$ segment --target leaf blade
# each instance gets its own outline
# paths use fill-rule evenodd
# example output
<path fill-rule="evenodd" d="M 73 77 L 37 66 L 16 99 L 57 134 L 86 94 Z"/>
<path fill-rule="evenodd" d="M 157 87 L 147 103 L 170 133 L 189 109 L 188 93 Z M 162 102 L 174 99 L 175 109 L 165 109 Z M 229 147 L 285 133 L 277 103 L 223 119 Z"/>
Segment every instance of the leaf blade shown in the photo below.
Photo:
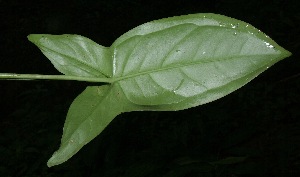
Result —
<path fill-rule="evenodd" d="M 126 96 L 132 103 L 142 105 L 155 106 L 157 110 L 160 105 L 164 105 L 163 111 L 170 105 L 183 102 L 191 97 L 198 97 L 202 94 L 208 94 L 208 90 L 224 87 L 225 91 L 219 96 L 213 96 L 206 95 L 208 99 L 200 104 L 212 101 L 228 94 L 244 85 L 263 71 L 278 61 L 290 55 L 290 53 L 281 47 L 264 34 L 250 25 L 237 20 L 222 16 L 225 19 L 221 26 L 218 21 L 218 23 L 201 26 L 189 23 L 183 24 L 181 20 L 176 26 L 173 18 L 172 26 L 159 31 L 146 32 L 142 35 L 132 36 L 123 40 L 123 35 L 114 45 L 114 59 L 116 64 L 114 69 L 113 76 L 120 84 Z M 189 108 L 191 104 L 185 106 L 177 106 L 177 109 L 184 109 Z M 151 29 L 151 22 L 146 24 L 146 30 Z M 239 24 L 239 28 L 231 24 Z M 218 20 L 220 15 L 215 15 Z M 227 86 L 231 82 L 232 87 Z M 192 104 L 194 106 L 201 105 L 199 104 Z M 137 28 L 144 29 L 142 26 Z M 154 26 L 156 25 L 157 21 L 155 21 Z"/>
<path fill-rule="evenodd" d="M 123 112 L 132 110 L 133 106 L 125 100 L 122 94 L 123 93 L 119 91 L 119 87 L 114 85 L 105 85 L 101 86 L 91 86 L 86 88 L 73 102 L 68 112 L 64 127 L 63 134 L 60 147 L 52 156 L 48 161 L 47 165 L 49 167 L 60 164 L 66 161 L 79 151 L 82 147 L 93 139 L 102 132 L 109 123 L 118 115 Z"/>
<path fill-rule="evenodd" d="M 87 77 L 111 77 L 112 73 L 111 55 L 111 51 L 108 47 L 104 47 L 85 37 L 78 35 L 73 35 L 67 34 L 61 35 L 39 34 L 32 34 L 28 36 L 28 40 L 35 44 L 52 63 L 57 70 L 66 75 L 78 76 Z"/>
<path fill-rule="evenodd" d="M 36 44 L 51 61 L 59 71 L 67 75 L 74 75 L 84 77 L 109 77 L 112 84 L 99 87 L 89 87 L 75 99 L 69 110 L 60 147 L 48 161 L 48 167 L 62 163 L 70 158 L 86 144 L 104 130 L 114 117 L 123 112 L 146 110 L 181 110 L 207 103 L 222 97 L 234 91 L 244 85 L 278 61 L 292 54 L 282 48 L 266 35 L 247 23 L 224 16 L 212 14 L 194 14 L 184 16 L 168 18 L 147 23 L 137 27 L 118 38 L 110 48 L 103 47 L 83 37 L 66 35 L 59 36 L 51 35 L 29 35 L 29 40 Z M 86 49 L 86 45 L 91 45 L 93 49 Z M 83 43 L 76 41 L 78 38 L 83 39 Z M 75 50 L 80 50 L 78 55 Z"/>

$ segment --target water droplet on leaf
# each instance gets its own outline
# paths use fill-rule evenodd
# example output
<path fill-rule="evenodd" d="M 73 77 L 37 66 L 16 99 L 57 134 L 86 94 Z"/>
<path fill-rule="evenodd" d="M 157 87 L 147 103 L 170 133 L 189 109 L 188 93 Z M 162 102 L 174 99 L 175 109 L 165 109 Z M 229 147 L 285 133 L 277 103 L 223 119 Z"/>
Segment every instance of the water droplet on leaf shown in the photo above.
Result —
<path fill-rule="evenodd" d="M 264 42 L 268 48 L 274 48 L 274 46 L 267 42 Z"/>

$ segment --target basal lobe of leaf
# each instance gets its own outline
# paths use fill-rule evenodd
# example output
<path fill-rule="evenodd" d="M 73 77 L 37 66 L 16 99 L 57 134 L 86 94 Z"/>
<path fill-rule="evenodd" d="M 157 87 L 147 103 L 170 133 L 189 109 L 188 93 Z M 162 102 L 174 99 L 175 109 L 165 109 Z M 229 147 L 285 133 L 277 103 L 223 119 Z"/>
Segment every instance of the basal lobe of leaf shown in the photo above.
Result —
<path fill-rule="evenodd" d="M 115 117 L 123 112 L 132 111 L 134 107 L 124 98 L 123 93 L 120 89 L 119 85 L 117 83 L 110 85 L 104 85 L 99 87 L 95 86 L 88 87 L 75 99 L 70 107 L 64 127 L 63 135 L 61 141 L 61 145 L 58 151 L 55 152 L 48 162 L 48 167 L 60 164 L 64 162 L 70 158 L 79 151 L 82 147 L 93 139 L 102 132 L 105 128 Z"/>
<path fill-rule="evenodd" d="M 111 49 L 101 46 L 87 38 L 77 35 L 59 35 L 37 34 L 28 35 L 28 39 L 40 48 L 42 51 L 49 59 L 59 71 L 66 75 L 78 76 L 89 77 L 112 77 L 112 70 L 110 57 L 111 55 Z"/>
<path fill-rule="evenodd" d="M 40 47 L 41 50 L 47 57 L 51 58 L 55 58 L 51 56 L 53 54 L 60 55 L 62 59 L 63 58 L 70 58 L 68 59 L 73 60 L 72 63 L 73 64 L 66 64 L 64 60 L 59 60 L 58 56 L 55 56 L 56 60 L 51 60 L 52 64 L 60 68 L 59 71 L 63 71 L 61 72 L 66 75 L 78 76 L 89 77 L 87 76 L 94 77 L 109 77 L 97 69 L 90 65 L 81 61 L 76 58 L 65 55 L 57 52 L 48 48 L 46 48 Z M 70 72 L 70 70 L 74 71 L 72 72 Z M 85 65 L 84 66 L 84 67 L 81 66 Z M 71 68 L 72 68 L 74 69 L 70 69 Z"/>

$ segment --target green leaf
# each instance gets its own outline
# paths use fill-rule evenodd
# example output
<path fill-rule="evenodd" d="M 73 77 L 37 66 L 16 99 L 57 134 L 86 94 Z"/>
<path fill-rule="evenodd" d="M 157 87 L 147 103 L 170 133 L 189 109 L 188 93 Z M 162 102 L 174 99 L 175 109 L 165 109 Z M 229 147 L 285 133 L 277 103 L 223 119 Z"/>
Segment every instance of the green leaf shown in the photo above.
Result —
<path fill-rule="evenodd" d="M 72 35 L 68 34 L 62 35 L 36 34 L 33 34 L 28 36 L 29 41 L 33 42 L 34 44 L 38 46 L 45 56 L 50 60 L 57 70 L 66 75 L 79 76 L 85 77 L 89 76 L 98 77 L 112 77 L 111 56 L 111 50 L 96 43 L 89 39 L 82 36 L 76 35 Z"/>
<path fill-rule="evenodd" d="M 59 150 L 55 152 L 49 160 L 47 164 L 49 167 L 63 163 L 71 157 L 80 150 L 83 146 L 89 142 L 104 130 L 105 127 L 119 114 L 123 112 L 129 111 L 133 109 L 133 105 L 124 98 L 124 94 L 120 91 L 120 87 L 116 86 L 114 85 L 93 86 L 87 87 L 73 102 L 68 112 L 63 131 L 63 135 L 61 140 L 61 144 Z"/>
<path fill-rule="evenodd" d="M 278 61 L 292 54 L 282 48 L 266 35 L 249 24 L 241 21 L 220 15 L 212 14 L 195 14 L 168 18 L 146 23 L 135 28 L 126 33 L 116 40 L 110 48 L 103 47 L 86 38 L 75 35 L 29 35 L 29 40 L 36 44 L 51 61 L 58 70 L 66 75 L 84 77 L 76 80 L 96 81 L 92 77 L 99 78 L 111 84 L 98 87 L 89 87 L 75 99 L 68 112 L 60 148 L 49 160 L 48 166 L 60 164 L 68 159 L 87 143 L 104 130 L 114 117 L 123 112 L 146 110 L 181 110 L 196 106 L 213 101 L 226 95 L 241 87 Z"/>
<path fill-rule="evenodd" d="M 207 14 L 197 14 L 160 20 L 144 24 L 130 31 L 116 40 L 112 47 L 114 48 L 113 69 L 113 78 L 119 82 L 128 100 L 139 105 L 151 105 L 148 110 L 177 110 L 184 109 L 210 102 L 226 95 L 241 87 L 259 74 L 278 61 L 290 55 L 290 53 L 279 46 L 267 36 L 250 25 L 238 20 L 219 15 Z"/>

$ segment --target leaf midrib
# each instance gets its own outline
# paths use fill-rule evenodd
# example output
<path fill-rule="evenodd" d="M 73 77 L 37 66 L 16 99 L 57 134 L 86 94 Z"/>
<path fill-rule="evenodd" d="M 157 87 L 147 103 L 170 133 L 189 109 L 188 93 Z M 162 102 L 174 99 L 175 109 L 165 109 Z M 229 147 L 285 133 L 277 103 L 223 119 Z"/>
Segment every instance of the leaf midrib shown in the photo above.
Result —
<path fill-rule="evenodd" d="M 237 59 L 235 58 L 246 57 L 257 56 L 259 55 L 240 55 L 229 57 L 224 58 L 222 57 L 218 58 L 214 58 L 214 60 L 198 61 L 186 62 L 188 63 L 182 64 L 178 64 L 167 67 L 157 68 L 159 69 L 154 69 L 136 73 L 131 74 L 119 77 L 113 77 L 115 76 L 110 77 L 105 74 L 87 63 L 81 62 L 83 61 L 78 60 L 74 57 L 69 56 L 61 53 L 59 53 L 51 49 L 43 47 L 40 48 L 42 49 L 51 50 L 51 51 L 69 58 L 71 58 L 78 62 L 79 63 L 94 70 L 94 71 L 99 72 L 108 78 L 110 78 L 112 83 L 127 79 L 132 78 L 143 75 L 145 75 L 157 72 L 163 71 L 185 67 L 199 64 L 203 63 L 207 63 L 223 61 Z M 260 54 L 259 56 L 270 56 L 277 55 L 279 54 Z M 99 77 L 91 76 L 94 78 L 98 78 Z M 80 68 L 86 71 L 88 71 L 82 68 Z"/>
<path fill-rule="evenodd" d="M 214 58 L 214 60 L 198 61 L 194 61 L 183 64 L 178 64 L 167 67 L 163 67 L 158 69 L 154 69 L 146 71 L 135 73 L 119 77 L 116 77 L 112 76 L 112 83 L 127 79 L 132 78 L 143 75 L 145 75 L 157 72 L 163 71 L 185 67 L 199 64 L 203 63 L 207 63 L 223 61 L 237 59 L 235 58 L 247 57 L 256 56 L 258 55 L 237 55 L 239 56 L 235 56 L 224 58 Z M 262 54 L 258 56 L 269 56 L 277 55 L 279 54 Z"/>
<path fill-rule="evenodd" d="M 248 78 L 248 76 L 254 73 L 261 71 L 260 73 L 264 71 L 266 69 L 263 69 L 269 67 L 273 64 L 268 63 L 266 64 L 265 64 L 252 71 L 251 72 L 246 74 L 239 78 L 234 79 L 230 82 L 226 83 L 226 84 L 221 86 L 215 87 L 206 91 L 200 94 L 204 94 L 210 91 L 214 91 L 219 89 L 232 83 L 233 82 L 235 82 L 241 79 Z M 165 110 L 167 109 L 159 109 L 160 105 L 162 107 L 166 106 L 170 106 L 180 104 L 186 101 L 183 100 L 176 103 L 169 104 L 153 105 L 143 105 L 151 109 L 148 110 L 154 110 L 156 110 L 152 108 L 155 106 L 159 106 L 157 107 L 156 107 L 158 112 L 159 111 Z M 137 104 L 133 102 L 126 96 L 127 100 L 131 102 L 133 104 Z M 244 85 L 251 81 L 252 80 L 251 78 L 248 82 L 243 84 Z M 124 90 L 122 88 L 122 90 L 124 94 Z M 145 107 L 144 108 L 144 110 L 147 110 Z M 182 109 L 177 109 L 177 110 L 181 110 Z M 235 89 L 236 90 L 239 88 Z M 185 108 L 184 108 L 183 109 L 187 109 Z M 206 104 L 205 102 L 204 104 Z"/>

